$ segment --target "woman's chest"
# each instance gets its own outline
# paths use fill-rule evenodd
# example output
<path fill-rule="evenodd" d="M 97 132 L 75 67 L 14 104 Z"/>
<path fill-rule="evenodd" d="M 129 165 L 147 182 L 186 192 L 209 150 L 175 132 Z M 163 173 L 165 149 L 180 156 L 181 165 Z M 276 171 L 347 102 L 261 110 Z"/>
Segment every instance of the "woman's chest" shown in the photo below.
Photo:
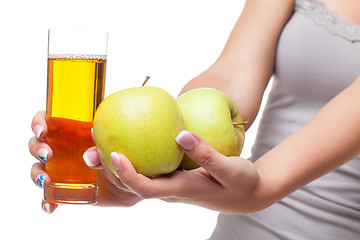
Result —
<path fill-rule="evenodd" d="M 342 1 L 336 0 L 318 0 L 321 2 L 325 3 L 328 7 L 328 8 L 337 13 L 337 14 L 345 19 L 347 19 L 358 25 L 360 25 L 360 0 L 340 0 Z"/>

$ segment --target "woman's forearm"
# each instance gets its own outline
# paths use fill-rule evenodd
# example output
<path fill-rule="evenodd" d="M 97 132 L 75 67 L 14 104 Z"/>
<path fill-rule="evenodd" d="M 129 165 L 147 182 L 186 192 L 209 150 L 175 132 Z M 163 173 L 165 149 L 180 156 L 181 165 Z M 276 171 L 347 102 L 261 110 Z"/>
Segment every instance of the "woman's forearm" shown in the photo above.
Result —
<path fill-rule="evenodd" d="M 271 204 L 275 202 L 308 183 L 335 169 L 360 154 L 360 109 L 359 105 L 360 99 L 360 76 L 353 84 L 342 92 L 326 105 L 308 122 L 296 132 L 255 162 L 255 165 L 262 179 L 258 188 L 257 197 L 260 204 Z"/>

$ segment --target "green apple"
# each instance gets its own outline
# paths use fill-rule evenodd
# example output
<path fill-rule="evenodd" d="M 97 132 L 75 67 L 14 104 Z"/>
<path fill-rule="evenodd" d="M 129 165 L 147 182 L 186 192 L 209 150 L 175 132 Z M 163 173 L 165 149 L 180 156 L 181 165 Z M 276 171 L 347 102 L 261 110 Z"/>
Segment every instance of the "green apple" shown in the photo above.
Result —
<path fill-rule="evenodd" d="M 137 172 L 149 177 L 153 177 L 159 175 L 169 173 L 177 169 L 183 156 L 183 152 L 174 139 L 184 129 L 184 125 L 182 115 L 178 105 L 175 99 L 163 89 L 156 87 L 135 87 L 119 91 L 109 96 L 99 105 L 94 118 L 93 129 L 94 139 L 103 160 L 113 173 L 118 176 L 111 160 L 111 152 L 116 152 L 124 154 L 131 161 Z"/>
<path fill-rule="evenodd" d="M 187 92 L 178 97 L 177 101 L 182 112 L 185 126 L 185 130 L 193 132 L 201 137 L 209 143 L 216 150 L 226 156 L 239 156 L 242 150 L 244 141 L 244 128 L 241 117 L 235 104 L 229 96 L 222 91 L 210 88 L 199 88 Z M 192 169 L 200 166 L 192 160 L 185 154 L 180 167 L 184 169 Z"/>

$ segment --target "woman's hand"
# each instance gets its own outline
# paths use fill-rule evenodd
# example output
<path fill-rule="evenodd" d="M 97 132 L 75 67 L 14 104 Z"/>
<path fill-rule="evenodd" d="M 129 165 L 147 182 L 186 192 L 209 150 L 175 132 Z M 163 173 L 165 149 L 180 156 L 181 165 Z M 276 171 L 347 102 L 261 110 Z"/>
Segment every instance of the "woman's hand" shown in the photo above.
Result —
<path fill-rule="evenodd" d="M 142 198 L 146 199 L 151 198 L 158 198 L 170 202 L 179 202 L 188 203 L 224 212 L 238 213 L 242 213 L 255 210 L 255 202 L 251 201 L 252 197 L 256 192 L 257 186 L 260 180 L 260 176 L 251 162 L 245 159 L 238 157 L 226 157 L 217 152 L 206 142 L 196 134 L 183 131 L 176 139 L 178 143 L 186 154 L 202 167 L 188 171 L 176 171 L 168 175 L 151 179 L 137 173 L 128 159 L 123 154 L 112 154 L 112 160 L 114 165 L 118 172 L 119 177 L 125 186 Z"/>
<path fill-rule="evenodd" d="M 99 189 L 98 206 L 132 206 L 142 199 L 125 187 L 118 178 L 113 175 L 108 169 L 101 164 L 101 160 L 98 156 L 96 147 L 92 147 L 84 153 L 84 159 L 87 165 L 92 168 L 100 169 Z M 32 155 L 40 161 L 32 165 L 31 173 L 31 177 L 36 185 L 42 188 L 46 188 L 50 183 L 50 178 L 44 170 L 45 163 L 51 160 L 53 153 L 51 149 L 44 141 L 44 139 L 47 133 L 47 127 L 45 119 L 45 111 L 39 111 L 33 119 L 31 126 L 35 135 L 35 136 L 30 139 L 29 144 L 29 150 Z M 42 202 L 42 208 L 46 213 L 51 213 L 59 206 L 55 203 L 51 203 L 44 200 Z"/>

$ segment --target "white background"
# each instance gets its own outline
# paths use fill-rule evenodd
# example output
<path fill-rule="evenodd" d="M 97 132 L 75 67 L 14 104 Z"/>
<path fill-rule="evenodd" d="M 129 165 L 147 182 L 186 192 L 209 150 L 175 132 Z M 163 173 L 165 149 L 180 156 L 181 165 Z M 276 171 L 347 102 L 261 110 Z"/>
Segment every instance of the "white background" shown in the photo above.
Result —
<path fill-rule="evenodd" d="M 186 82 L 206 69 L 217 57 L 222 49 L 231 30 L 243 7 L 244 1 L 232 0 L 184 0 L 180 1 L 162 0 L 121 0 L 117 1 L 103 0 L 67 0 L 57 1 L 45 0 L 41 1 L 13 0 L 0 3 L 0 23 L 1 113 L 1 173 L 2 187 L 0 201 L 0 239 L 19 239 L 24 236 L 28 239 L 108 239 L 112 238 L 125 239 L 173 239 L 205 239 L 209 237 L 216 222 L 217 212 L 184 204 L 172 204 L 156 200 L 144 201 L 131 208 L 102 208 L 91 206 L 61 206 L 51 215 L 44 213 L 40 206 L 43 193 L 30 179 L 30 171 L 32 164 L 37 161 L 28 152 L 28 141 L 33 135 L 30 127 L 31 119 L 38 110 L 45 109 L 46 89 L 47 29 L 51 28 L 96 30 L 109 32 L 108 59 L 105 95 L 133 86 L 140 86 L 146 75 L 152 76 L 149 85 L 162 87 L 175 97 Z M 256 123 L 247 133 L 245 146 L 242 156 L 248 158 L 256 127 Z"/>

